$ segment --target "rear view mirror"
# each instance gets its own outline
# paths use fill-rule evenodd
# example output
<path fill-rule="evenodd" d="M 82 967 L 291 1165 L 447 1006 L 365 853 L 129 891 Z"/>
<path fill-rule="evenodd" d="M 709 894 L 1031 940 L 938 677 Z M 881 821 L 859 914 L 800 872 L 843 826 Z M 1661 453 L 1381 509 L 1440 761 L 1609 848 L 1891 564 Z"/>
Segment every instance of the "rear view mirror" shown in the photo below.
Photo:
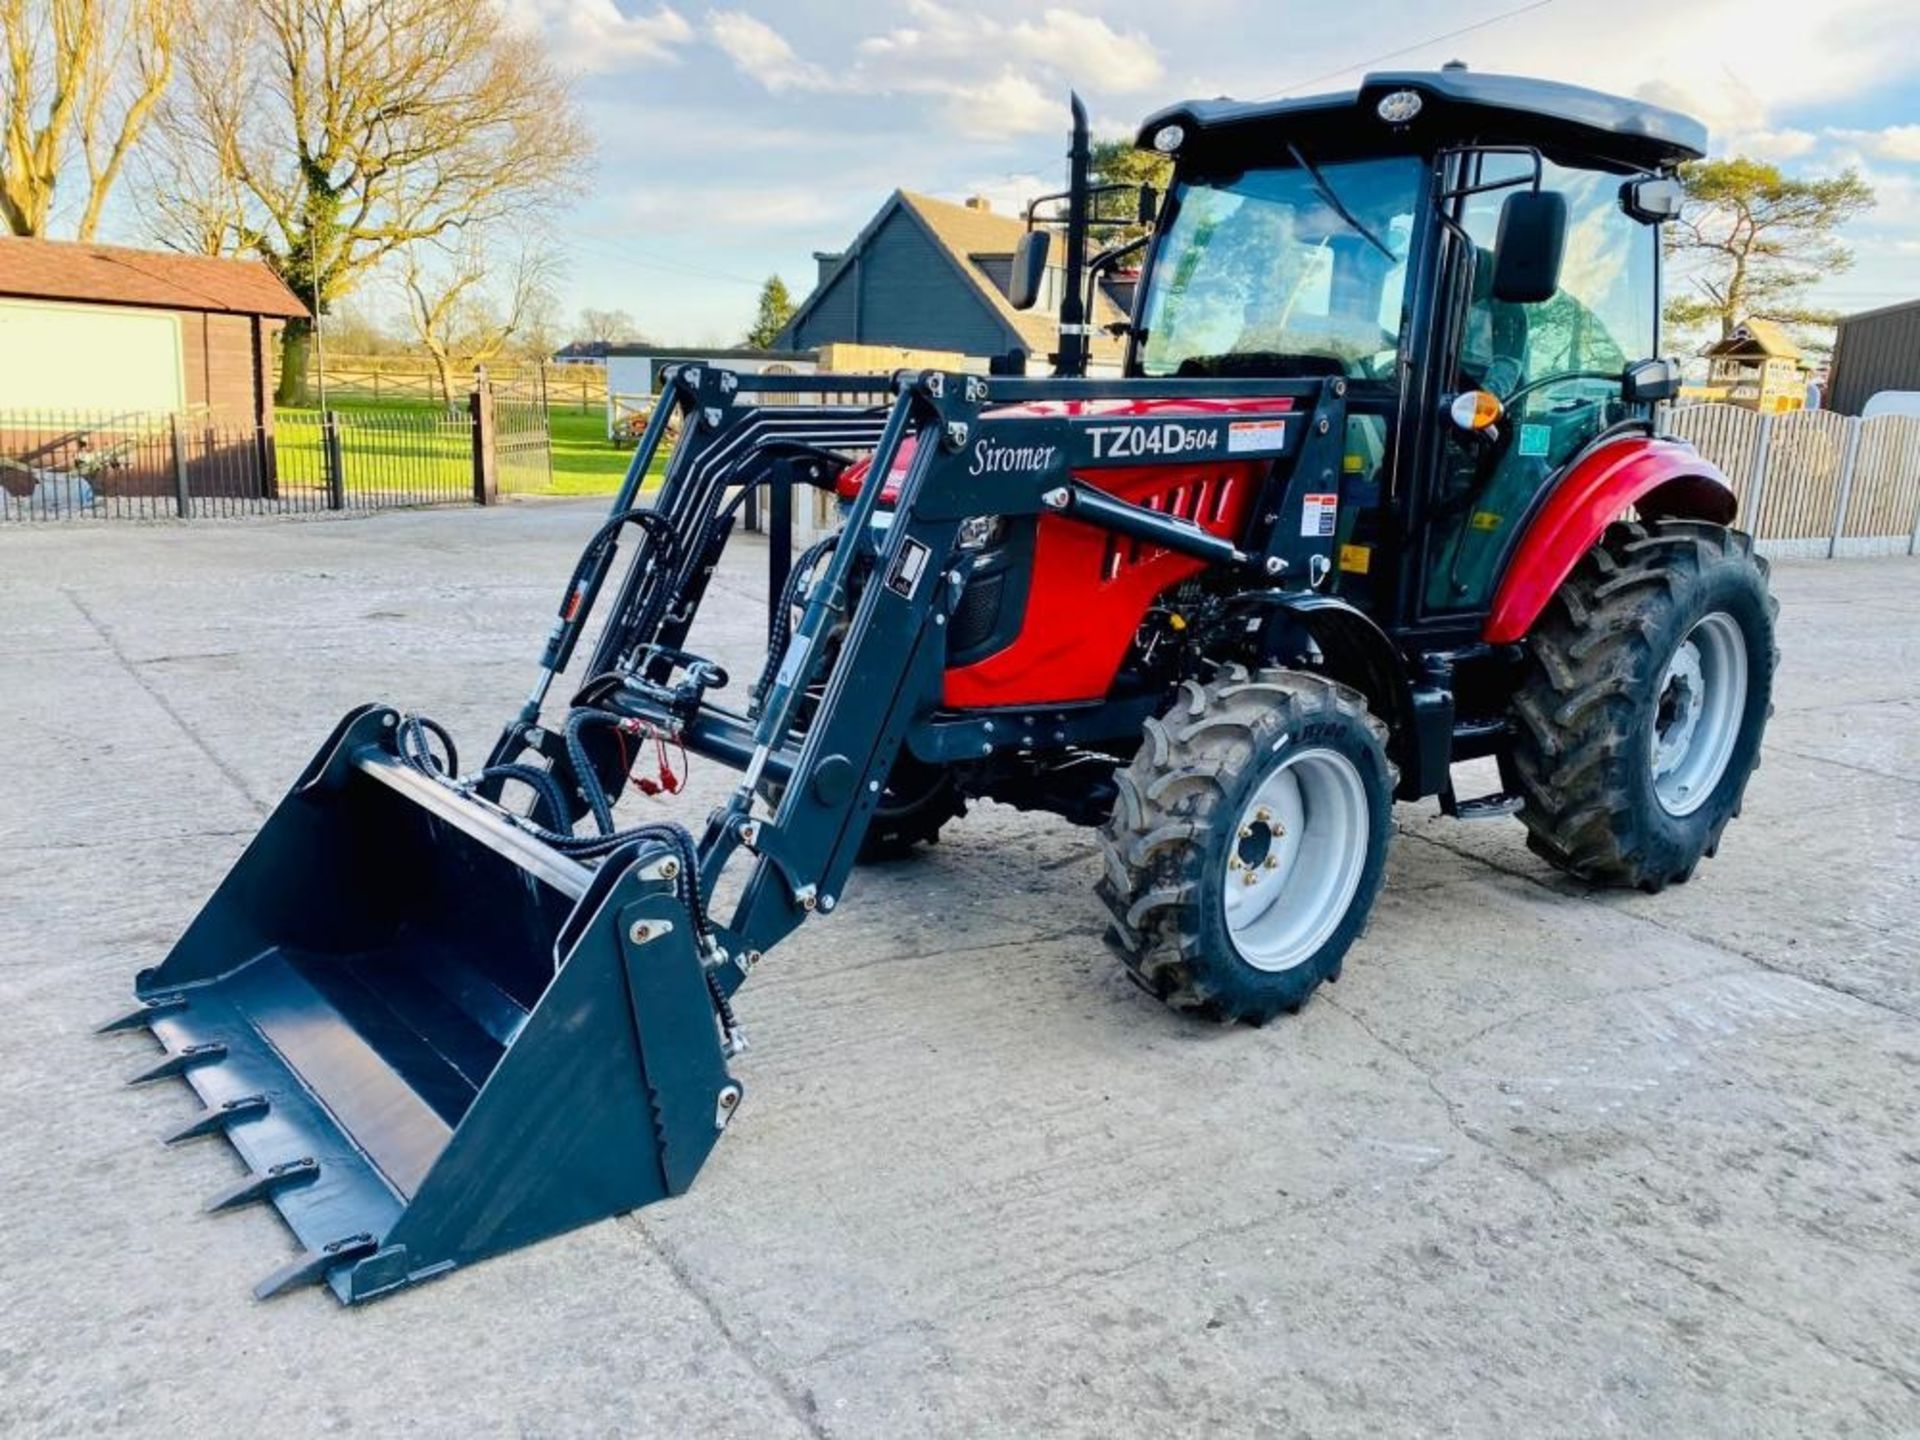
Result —
<path fill-rule="evenodd" d="M 1017 310 L 1030 310 L 1039 299 L 1050 247 L 1050 235 L 1047 231 L 1029 230 L 1020 237 L 1014 254 L 1008 294 L 1010 304 Z"/>
<path fill-rule="evenodd" d="M 1678 362 L 1672 359 L 1648 359 L 1629 365 L 1622 378 L 1622 400 L 1629 404 L 1647 404 L 1671 401 L 1679 397 L 1683 380 Z"/>
<path fill-rule="evenodd" d="M 1509 195 L 1502 205 L 1495 242 L 1491 291 L 1494 301 L 1513 304 L 1533 304 L 1545 302 L 1556 293 L 1566 237 L 1567 209 L 1564 197 L 1555 191 L 1518 191 Z"/>
<path fill-rule="evenodd" d="M 1621 187 L 1620 202 L 1625 214 L 1644 224 L 1656 224 L 1678 217 L 1684 200 L 1684 191 L 1679 181 L 1670 177 L 1648 177 L 1628 182 Z"/>

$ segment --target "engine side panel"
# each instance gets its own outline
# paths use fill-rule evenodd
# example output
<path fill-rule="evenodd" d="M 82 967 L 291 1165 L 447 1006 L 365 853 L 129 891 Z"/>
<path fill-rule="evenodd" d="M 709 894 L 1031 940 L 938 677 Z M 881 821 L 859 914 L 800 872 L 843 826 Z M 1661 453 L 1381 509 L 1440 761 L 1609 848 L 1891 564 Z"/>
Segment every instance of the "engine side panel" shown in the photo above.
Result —
<path fill-rule="evenodd" d="M 1044 515 L 1037 522 L 1033 568 L 1023 623 L 1012 643 L 988 657 L 946 671 L 942 703 L 955 708 L 1057 703 L 1098 699 L 1106 694 L 1152 600 L 1204 569 L 1202 561 L 1122 537 L 1066 516 Z M 1077 477 L 1122 500 L 1185 517 L 1224 538 L 1241 534 L 1268 461 L 1184 468 L 1166 465 L 1098 470 Z"/>

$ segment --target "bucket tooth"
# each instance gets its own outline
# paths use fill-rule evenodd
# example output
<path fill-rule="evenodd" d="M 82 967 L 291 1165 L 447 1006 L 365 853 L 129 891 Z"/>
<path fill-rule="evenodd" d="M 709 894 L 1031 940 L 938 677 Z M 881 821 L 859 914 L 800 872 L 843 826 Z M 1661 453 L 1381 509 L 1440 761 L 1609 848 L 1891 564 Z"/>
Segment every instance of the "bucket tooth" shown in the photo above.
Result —
<path fill-rule="evenodd" d="M 193 1067 L 218 1061 L 226 1057 L 227 1047 L 221 1042 L 206 1042 L 186 1046 L 170 1054 L 155 1066 L 130 1078 L 127 1084 L 138 1085 L 165 1078 L 181 1075 Z"/>
<path fill-rule="evenodd" d="M 319 1164 L 311 1156 L 278 1163 L 261 1172 L 251 1174 L 211 1197 L 203 1207 L 206 1213 L 219 1213 L 272 1197 L 284 1190 L 310 1183 L 319 1176 Z"/>
<path fill-rule="evenodd" d="M 334 1266 L 346 1263 L 372 1253 L 377 1249 L 377 1242 L 370 1233 L 361 1232 L 303 1252 L 256 1284 L 252 1292 L 257 1300 L 269 1299 L 288 1290 L 320 1282 Z"/>
<path fill-rule="evenodd" d="M 94 1033 L 103 1034 L 146 1028 L 153 1020 L 184 1010 L 188 1004 L 184 995 L 168 995 L 146 1001 L 132 1010 L 119 1015 L 97 1026 Z"/>
<path fill-rule="evenodd" d="M 227 1127 L 245 1120 L 259 1117 L 268 1111 L 269 1103 L 264 1095 L 255 1094 L 231 1099 L 209 1107 L 183 1126 L 164 1137 L 163 1143 L 171 1145 L 196 1137 L 225 1132 Z"/>

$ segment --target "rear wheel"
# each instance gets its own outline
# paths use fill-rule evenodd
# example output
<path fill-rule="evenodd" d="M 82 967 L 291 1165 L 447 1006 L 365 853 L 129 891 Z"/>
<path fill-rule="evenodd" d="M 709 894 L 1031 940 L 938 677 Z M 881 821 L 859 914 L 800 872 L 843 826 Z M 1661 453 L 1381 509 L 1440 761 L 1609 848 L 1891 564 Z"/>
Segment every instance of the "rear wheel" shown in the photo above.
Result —
<path fill-rule="evenodd" d="M 1263 1022 L 1281 1011 L 1297 1010 L 1323 981 L 1337 977 L 1345 954 L 1363 929 L 1381 880 L 1389 836 L 1394 777 L 1385 751 L 1386 731 L 1357 692 L 1310 673 L 1268 669 L 1251 674 L 1236 665 L 1208 684 L 1186 683 L 1179 704 L 1163 718 L 1147 721 L 1145 740 L 1132 765 L 1117 773 L 1117 804 L 1101 836 L 1106 873 L 1098 889 L 1113 918 L 1107 939 L 1139 984 L 1171 1005 L 1220 1021 Z"/>
<path fill-rule="evenodd" d="M 1767 567 L 1745 535 L 1702 522 L 1664 521 L 1615 525 L 1562 586 L 1529 639 L 1530 670 L 1514 700 L 1517 740 L 1505 764 L 1508 785 L 1521 794 L 1530 847 L 1558 867 L 1585 879 L 1653 891 L 1689 879 L 1701 857 L 1712 856 L 1758 762 L 1777 658 Z"/>

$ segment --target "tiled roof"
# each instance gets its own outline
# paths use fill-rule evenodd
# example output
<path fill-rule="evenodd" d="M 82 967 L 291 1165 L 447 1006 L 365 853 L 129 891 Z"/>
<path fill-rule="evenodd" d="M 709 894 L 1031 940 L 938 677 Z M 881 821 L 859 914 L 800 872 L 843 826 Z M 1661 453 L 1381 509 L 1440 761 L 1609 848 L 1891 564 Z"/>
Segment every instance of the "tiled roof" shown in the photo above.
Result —
<path fill-rule="evenodd" d="M 307 308 L 266 265 L 256 261 L 205 257 L 79 242 L 0 238 L 0 297 L 42 299 L 292 318 L 308 316 Z"/>
<path fill-rule="evenodd" d="M 901 190 L 897 196 L 959 265 L 1000 318 L 1016 332 L 1037 360 L 1059 348 L 1057 314 L 1015 310 L 996 282 L 971 259 L 976 255 L 997 256 L 1011 255 L 1026 227 L 1022 219 Z M 1097 286 L 1089 322 L 1097 328 L 1128 318 Z M 1091 337 L 1091 353 L 1094 359 L 1118 363 L 1124 355 L 1124 344 L 1113 336 L 1097 333 Z"/>

